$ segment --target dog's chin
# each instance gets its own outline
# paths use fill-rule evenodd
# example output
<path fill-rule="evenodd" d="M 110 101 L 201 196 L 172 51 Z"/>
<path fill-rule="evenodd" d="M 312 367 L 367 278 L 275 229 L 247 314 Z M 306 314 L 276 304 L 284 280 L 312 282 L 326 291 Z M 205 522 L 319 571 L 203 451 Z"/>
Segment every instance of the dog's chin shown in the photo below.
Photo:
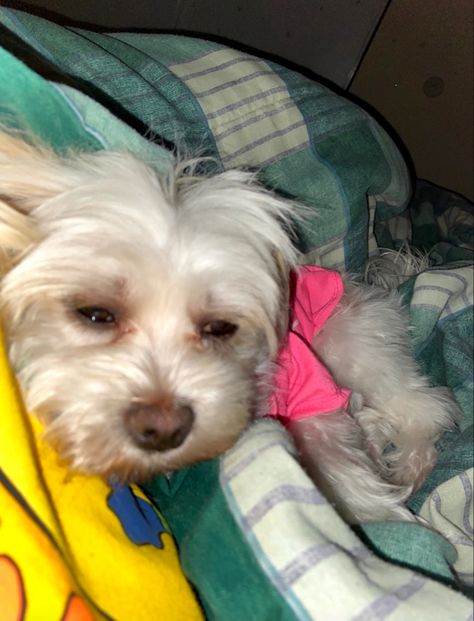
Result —
<path fill-rule="evenodd" d="M 88 472 L 102 477 L 108 480 L 117 481 L 123 484 L 129 484 L 134 483 L 139 484 L 148 481 L 154 477 L 163 474 L 168 475 L 192 465 L 216 458 L 234 445 L 238 437 L 221 442 L 221 445 L 213 445 L 202 449 L 190 454 L 183 450 L 173 450 L 157 455 L 148 455 L 142 450 L 143 456 L 126 455 L 126 451 L 109 464 L 92 464 Z"/>
<path fill-rule="evenodd" d="M 205 447 L 196 448 L 192 451 L 185 448 L 174 449 L 164 452 L 150 452 L 133 447 L 127 448 L 122 447 L 122 451 L 113 458 L 102 460 L 99 455 L 96 460 L 90 453 L 79 455 L 77 450 L 73 451 L 63 451 L 64 447 L 53 441 L 53 445 L 71 470 L 83 474 L 100 476 L 105 479 L 117 481 L 124 484 L 131 483 L 143 483 L 160 474 L 169 474 L 197 463 L 216 458 L 234 445 L 240 434 L 236 434 L 236 436 Z"/>
<path fill-rule="evenodd" d="M 249 423 L 250 415 L 242 408 L 231 425 L 226 425 L 226 429 L 193 430 L 180 447 L 164 451 L 146 450 L 136 446 L 124 435 L 105 430 L 101 433 L 91 432 L 80 437 L 75 434 L 64 433 L 64 429 L 53 424 L 45 428 L 44 438 L 60 456 L 61 462 L 65 464 L 69 470 L 81 474 L 98 476 L 125 484 L 130 483 L 143 483 L 160 474 L 169 474 L 197 463 L 218 457 L 233 446 Z"/>

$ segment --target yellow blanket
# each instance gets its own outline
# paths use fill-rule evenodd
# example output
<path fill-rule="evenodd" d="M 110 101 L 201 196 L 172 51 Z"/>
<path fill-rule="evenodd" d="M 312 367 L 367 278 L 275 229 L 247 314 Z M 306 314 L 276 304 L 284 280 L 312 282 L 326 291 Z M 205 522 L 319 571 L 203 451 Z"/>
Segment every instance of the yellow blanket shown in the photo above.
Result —
<path fill-rule="evenodd" d="M 84 621 L 92 619 L 108 619 L 134 621 L 162 619 L 201 620 L 202 616 L 191 589 L 181 571 L 174 542 L 163 519 L 138 488 L 123 486 L 111 487 L 99 478 L 71 475 L 48 445 L 42 441 L 39 423 L 25 414 L 13 377 L 9 369 L 0 335 L 0 601 L 2 621 L 31 620 Z"/>

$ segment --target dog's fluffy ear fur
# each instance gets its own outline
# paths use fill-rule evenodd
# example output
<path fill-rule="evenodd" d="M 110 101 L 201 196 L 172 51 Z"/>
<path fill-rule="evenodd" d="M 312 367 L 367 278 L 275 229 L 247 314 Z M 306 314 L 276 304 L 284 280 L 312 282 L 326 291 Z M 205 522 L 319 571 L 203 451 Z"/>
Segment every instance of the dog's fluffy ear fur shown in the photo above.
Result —
<path fill-rule="evenodd" d="M 65 190 L 70 179 L 70 175 L 65 174 L 67 166 L 54 152 L 41 145 L 28 142 L 18 133 L 8 133 L 0 129 L 0 276 L 7 271 L 39 240 L 39 233 L 35 225 L 34 218 L 30 216 L 34 209 L 50 198 Z"/>
<path fill-rule="evenodd" d="M 40 240 L 41 236 L 37 223 L 35 211 L 49 200 L 81 185 L 94 171 L 94 156 L 72 152 L 62 157 L 43 143 L 18 131 L 6 130 L 0 126 L 0 276 L 4 274 L 12 267 Z"/>
<path fill-rule="evenodd" d="M 7 202 L 0 200 L 0 276 L 4 275 L 21 257 L 30 248 L 34 245 L 38 238 L 38 234 L 37 230 L 29 216 L 23 213 Z"/>
<path fill-rule="evenodd" d="M 274 257 L 280 284 L 280 311 L 276 326 L 276 330 L 279 341 L 283 341 L 286 336 L 288 329 L 289 312 L 290 302 L 290 286 L 289 281 L 290 271 L 294 266 L 294 261 L 291 265 L 287 259 L 279 250 L 275 250 Z"/>
<path fill-rule="evenodd" d="M 0 130 L 0 168 L 1 196 L 10 205 L 23 213 L 29 213 L 36 207 L 49 198 L 58 194 L 73 186 L 75 179 L 71 177 L 71 168 L 68 164 L 68 160 L 63 159 L 52 150 L 40 143 L 28 142 L 24 136 L 18 133 L 9 133 Z"/>

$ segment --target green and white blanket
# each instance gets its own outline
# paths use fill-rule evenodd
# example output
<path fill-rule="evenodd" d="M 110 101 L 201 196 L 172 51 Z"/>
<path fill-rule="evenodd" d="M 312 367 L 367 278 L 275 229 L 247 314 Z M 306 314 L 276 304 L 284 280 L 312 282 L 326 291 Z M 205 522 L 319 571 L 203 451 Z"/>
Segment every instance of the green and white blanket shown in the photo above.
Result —
<path fill-rule="evenodd" d="M 0 9 L 0 110 L 3 123 L 29 129 L 60 150 L 72 146 L 91 149 L 128 148 L 161 170 L 168 166 L 172 156 L 166 148 L 139 135 L 145 130 L 185 152 L 212 155 L 218 169 L 238 166 L 259 168 L 263 183 L 314 208 L 314 215 L 299 232 L 300 246 L 310 263 L 360 272 L 379 246 L 396 248 L 406 239 L 431 253 L 435 267 L 402 285 L 413 322 L 413 352 L 434 382 L 449 385 L 465 413 L 459 430 L 442 438 L 439 464 L 409 504 L 445 536 L 414 524 L 382 523 L 362 525 L 356 532 L 343 523 L 298 465 L 286 432 L 272 421 L 258 421 L 224 457 L 151 482 L 146 488 L 169 523 L 180 548 L 182 566 L 195 587 L 209 619 L 242 620 L 286 619 L 440 621 L 472 619 L 472 604 L 465 595 L 473 578 L 473 464 L 472 205 L 453 194 L 419 182 L 413 194 L 405 163 L 387 133 L 361 108 L 321 85 L 280 66 L 211 42 L 170 35 L 99 33 L 62 27 L 18 11 Z"/>

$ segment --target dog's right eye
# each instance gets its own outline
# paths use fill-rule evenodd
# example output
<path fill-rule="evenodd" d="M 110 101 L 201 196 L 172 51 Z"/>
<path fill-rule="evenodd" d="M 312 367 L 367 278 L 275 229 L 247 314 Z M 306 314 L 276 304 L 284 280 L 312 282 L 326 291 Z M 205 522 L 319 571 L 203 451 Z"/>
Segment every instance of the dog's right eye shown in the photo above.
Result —
<path fill-rule="evenodd" d="M 83 318 L 95 325 L 108 325 L 110 326 L 116 323 L 116 319 L 114 314 L 110 311 L 104 308 L 100 307 L 91 306 L 87 306 L 76 309 L 76 312 Z"/>
<path fill-rule="evenodd" d="M 224 339 L 232 336 L 238 330 L 238 326 L 230 322 L 223 320 L 211 320 L 200 327 L 201 336 L 205 338 L 207 337 L 211 337 L 219 339 Z"/>

